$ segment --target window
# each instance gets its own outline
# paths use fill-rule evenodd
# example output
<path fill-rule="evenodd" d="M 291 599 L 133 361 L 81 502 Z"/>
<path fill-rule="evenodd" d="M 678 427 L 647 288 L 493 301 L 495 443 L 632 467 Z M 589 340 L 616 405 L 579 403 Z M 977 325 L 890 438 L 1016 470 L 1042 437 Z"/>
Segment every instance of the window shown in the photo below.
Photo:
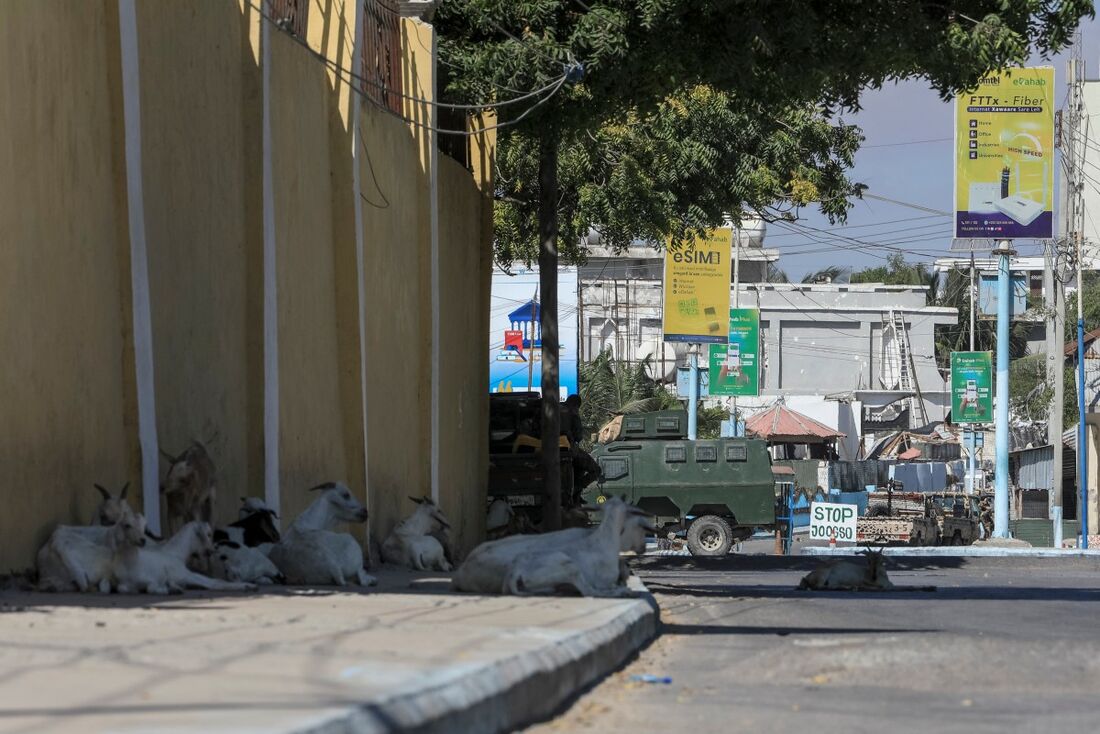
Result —
<path fill-rule="evenodd" d="M 717 462 L 717 447 L 713 444 L 696 444 L 695 451 L 696 462 Z"/>
<path fill-rule="evenodd" d="M 276 24 L 300 38 L 305 38 L 308 18 L 308 0 L 269 0 L 269 9 L 271 18 Z"/>
<path fill-rule="evenodd" d="M 682 432 L 680 416 L 663 416 L 656 419 L 656 432 L 659 434 L 669 433 L 678 435 Z"/>
<path fill-rule="evenodd" d="M 402 68 L 400 16 L 394 0 L 363 0 L 363 47 L 361 57 L 361 87 L 364 94 L 376 103 L 398 114 L 402 114 L 404 105 Z"/>
<path fill-rule="evenodd" d="M 665 447 L 665 463 L 682 463 L 686 462 L 687 454 L 686 446 L 682 444 L 678 444 L 674 445 L 670 445 Z"/>
<path fill-rule="evenodd" d="M 600 464 L 605 480 L 612 481 L 626 477 L 629 473 L 629 463 L 627 459 L 623 458 L 616 458 L 604 457 L 600 459 Z"/>
<path fill-rule="evenodd" d="M 726 446 L 726 462 L 743 462 L 747 460 L 747 447 L 742 444 L 732 444 Z"/>

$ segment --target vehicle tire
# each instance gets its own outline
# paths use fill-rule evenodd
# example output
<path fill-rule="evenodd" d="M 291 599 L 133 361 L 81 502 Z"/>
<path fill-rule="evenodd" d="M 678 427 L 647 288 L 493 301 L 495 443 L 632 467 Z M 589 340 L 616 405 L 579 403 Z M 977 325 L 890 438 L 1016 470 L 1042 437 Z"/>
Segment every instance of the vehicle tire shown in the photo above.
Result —
<path fill-rule="evenodd" d="M 728 523 L 720 517 L 712 515 L 705 515 L 694 520 L 688 530 L 687 535 L 687 545 L 692 556 L 724 556 L 728 554 L 733 543 L 733 533 Z"/>
<path fill-rule="evenodd" d="M 956 530 L 953 535 L 951 541 L 951 545 L 956 546 L 960 546 L 965 545 L 960 531 Z"/>

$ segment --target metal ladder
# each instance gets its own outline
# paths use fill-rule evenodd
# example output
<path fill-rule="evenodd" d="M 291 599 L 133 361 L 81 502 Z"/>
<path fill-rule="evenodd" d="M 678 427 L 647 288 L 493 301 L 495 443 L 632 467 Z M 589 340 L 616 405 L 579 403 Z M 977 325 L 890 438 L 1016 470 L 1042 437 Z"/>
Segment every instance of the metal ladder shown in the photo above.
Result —
<path fill-rule="evenodd" d="M 909 398 L 909 402 L 912 416 L 920 416 L 922 425 L 928 424 L 928 417 L 920 390 L 916 375 L 916 370 L 904 317 L 901 312 L 890 310 L 888 316 L 889 326 L 893 331 L 895 337 L 894 342 L 897 352 L 899 384 L 900 389 L 912 393 Z"/>

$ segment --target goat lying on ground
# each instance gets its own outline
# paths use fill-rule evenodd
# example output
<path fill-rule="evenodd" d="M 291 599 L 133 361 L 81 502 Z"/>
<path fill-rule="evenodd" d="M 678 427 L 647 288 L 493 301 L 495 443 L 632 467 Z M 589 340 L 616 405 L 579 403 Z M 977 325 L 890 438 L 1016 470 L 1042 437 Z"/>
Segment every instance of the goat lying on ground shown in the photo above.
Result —
<path fill-rule="evenodd" d="M 126 551 L 146 545 L 145 520 L 142 514 L 124 513 L 117 523 L 109 527 L 58 526 L 36 556 L 39 581 L 38 588 L 43 591 L 97 590 L 106 594 L 111 590 L 115 571 L 119 561 Z"/>
<path fill-rule="evenodd" d="M 213 507 L 216 490 L 215 466 L 204 445 L 196 440 L 178 457 L 162 452 L 170 464 L 161 492 L 165 497 L 167 512 L 167 524 L 170 533 L 176 533 L 186 522 L 195 521 L 212 522 Z"/>
<path fill-rule="evenodd" d="M 313 503 L 293 522 L 280 541 L 271 548 L 270 557 L 289 584 L 332 584 L 344 586 L 350 582 L 365 586 L 374 585 L 377 581 L 365 572 L 362 548 L 350 534 L 333 532 L 338 525 L 348 522 L 362 523 L 368 519 L 368 512 L 344 484 L 329 482 L 310 489 L 321 493 Z"/>
<path fill-rule="evenodd" d="M 215 543 L 230 542 L 249 547 L 259 547 L 277 543 L 281 536 L 273 521 L 279 516 L 260 499 L 251 497 L 242 499 L 242 506 L 239 511 L 239 519 L 226 527 L 215 530 Z"/>
<path fill-rule="evenodd" d="M 270 559 L 259 548 L 244 546 L 232 541 L 217 542 L 211 565 L 214 576 L 225 580 L 269 585 L 286 583 L 285 577 Z"/>
<path fill-rule="evenodd" d="M 873 551 L 868 549 L 859 553 L 867 557 L 866 565 L 844 560 L 828 562 L 806 575 L 801 581 L 798 588 L 802 590 L 885 590 L 894 588 L 885 569 L 883 550 Z"/>
<path fill-rule="evenodd" d="M 397 524 L 381 547 L 382 561 L 421 571 L 426 570 L 450 571 L 452 567 L 443 544 L 434 533 L 448 530 L 451 526 L 439 509 L 431 499 L 426 497 L 420 499 L 409 497 L 417 506 L 413 513 Z"/>
<path fill-rule="evenodd" d="M 232 591 L 255 590 L 255 584 L 224 581 L 191 571 L 185 564 L 191 556 L 207 557 L 213 553 L 214 547 L 212 530 L 206 522 L 193 521 L 186 524 L 168 540 L 156 547 L 128 547 L 120 553 L 114 571 L 118 592 L 123 593 L 143 592 L 151 594 L 179 593 L 185 588 L 196 588 L 209 590 Z"/>
<path fill-rule="evenodd" d="M 645 533 L 654 531 L 646 513 L 615 497 L 600 507 L 604 514 L 598 528 L 574 528 L 538 535 L 512 536 L 484 543 L 475 548 L 456 572 L 452 584 L 456 590 L 484 593 L 533 593 L 553 591 L 555 586 L 572 586 L 586 595 L 620 594 L 626 576 L 619 558 L 620 551 L 645 552 Z"/>

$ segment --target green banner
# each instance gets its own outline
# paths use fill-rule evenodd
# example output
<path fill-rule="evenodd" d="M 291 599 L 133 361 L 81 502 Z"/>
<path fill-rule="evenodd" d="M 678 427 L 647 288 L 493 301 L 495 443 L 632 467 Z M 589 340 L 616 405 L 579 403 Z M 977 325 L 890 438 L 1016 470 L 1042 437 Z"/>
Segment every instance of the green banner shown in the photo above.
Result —
<path fill-rule="evenodd" d="M 952 419 L 955 424 L 992 422 L 993 417 L 992 352 L 951 352 L 951 377 Z"/>
<path fill-rule="evenodd" d="M 709 356 L 710 395 L 745 396 L 758 396 L 760 392 L 759 377 L 759 310 L 754 308 L 730 308 L 728 344 L 711 344 Z"/>

